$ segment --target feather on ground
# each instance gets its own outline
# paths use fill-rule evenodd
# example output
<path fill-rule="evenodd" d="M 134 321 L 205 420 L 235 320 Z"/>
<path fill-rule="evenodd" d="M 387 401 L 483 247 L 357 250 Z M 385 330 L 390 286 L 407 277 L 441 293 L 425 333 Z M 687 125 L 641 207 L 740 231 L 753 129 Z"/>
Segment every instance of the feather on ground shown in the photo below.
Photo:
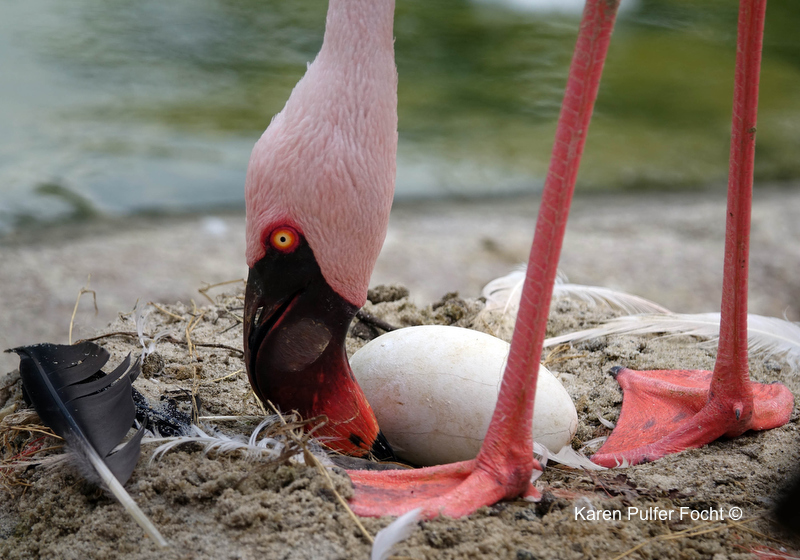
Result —
<path fill-rule="evenodd" d="M 279 416 L 273 415 L 262 420 L 254 430 L 246 441 L 240 437 L 229 437 L 213 427 L 208 427 L 204 430 L 195 425 L 190 426 L 192 433 L 177 437 L 168 437 L 146 438 L 143 442 L 161 444 L 153 453 L 150 462 L 157 461 L 164 455 L 179 446 L 188 443 L 203 446 L 203 455 L 218 454 L 238 454 L 247 460 L 258 460 L 266 462 L 280 462 L 284 460 L 293 459 L 304 465 L 303 450 L 294 445 L 284 436 L 277 436 L 273 435 L 275 425 L 279 425 Z M 313 442 L 309 442 L 312 452 L 315 452 L 319 460 L 328 463 L 326 456 Z M 260 439 L 258 437 L 266 427 L 268 434 Z"/>
<path fill-rule="evenodd" d="M 377 533 L 373 545 L 371 556 L 371 560 L 388 560 L 392 555 L 392 550 L 395 545 L 407 539 L 418 527 L 417 523 L 421 514 L 422 508 L 418 508 L 409 511 L 398 518 L 389 525 Z"/>
<path fill-rule="evenodd" d="M 545 347 L 611 335 L 635 335 L 657 333 L 673 336 L 686 335 L 708 338 L 700 344 L 712 346 L 716 345 L 719 337 L 720 313 L 684 314 L 667 313 L 625 316 L 613 319 L 597 327 L 546 339 Z M 794 370 L 800 367 L 800 326 L 792 322 L 776 318 L 750 314 L 748 318 L 748 344 L 750 353 L 764 358 L 784 359 Z"/>
<path fill-rule="evenodd" d="M 505 276 L 490 281 L 482 290 L 482 296 L 486 301 L 484 309 L 480 311 L 474 322 L 474 328 L 487 332 L 504 340 L 510 341 L 516 321 L 525 274 L 525 265 Z M 657 313 L 669 313 L 669 310 L 658 304 L 638 296 L 606 288 L 569 283 L 566 276 L 559 272 L 552 294 L 553 301 L 563 298 L 572 298 L 587 303 L 589 307 L 604 306 L 626 314 Z"/>
<path fill-rule="evenodd" d="M 130 355 L 111 373 L 105 374 L 101 369 L 109 359 L 109 352 L 95 344 L 86 342 L 78 345 L 42 344 L 11 349 L 21 357 L 20 372 L 24 392 L 33 405 L 42 421 L 67 442 L 72 450 L 95 470 L 101 484 L 113 494 L 142 528 L 161 546 L 167 546 L 166 542 L 155 527 L 138 507 L 122 486 L 130 477 L 140 454 L 140 444 L 144 431 L 142 427 L 125 445 L 118 447 L 134 423 L 135 411 L 132 395 L 132 380 L 139 374 L 138 364 L 131 365 Z"/>
<path fill-rule="evenodd" d="M 647 299 L 605 288 L 568 283 L 566 276 L 560 273 L 553 290 L 553 298 L 571 297 L 582 300 L 592 306 L 602 304 L 630 315 L 613 319 L 597 327 L 546 339 L 545 347 L 616 334 L 636 335 L 640 334 L 659 333 L 676 336 L 685 335 L 707 338 L 702 344 L 711 346 L 716 345 L 719 335 L 720 313 L 677 314 Z M 768 358 L 785 359 L 794 370 L 800 368 L 800 325 L 781 319 L 750 314 L 748 318 L 748 330 L 749 352 Z M 524 267 L 489 282 L 481 293 L 486 300 L 485 312 L 500 310 L 513 321 L 516 317 L 525 271 Z"/>
<path fill-rule="evenodd" d="M 553 289 L 553 299 L 558 299 L 564 297 L 572 297 L 584 301 L 590 305 L 606 305 L 614 309 L 618 309 L 628 314 L 643 313 L 668 313 L 669 310 L 656 303 L 641 297 L 607 288 L 569 283 L 567 276 L 560 272 Z M 505 313 L 515 318 L 519 307 L 522 288 L 525 277 L 526 266 L 488 283 L 482 290 L 482 295 L 486 300 L 485 311 L 500 309 Z"/>
<path fill-rule="evenodd" d="M 534 453 L 540 457 L 540 464 L 544 469 L 550 459 L 563 465 L 578 469 L 595 470 L 606 470 L 605 467 L 595 464 L 587 457 L 580 452 L 576 451 L 568 445 L 563 447 L 558 453 L 554 453 L 548 450 L 544 445 L 534 442 Z M 540 471 L 534 471 L 534 474 L 537 478 L 543 473 Z"/>

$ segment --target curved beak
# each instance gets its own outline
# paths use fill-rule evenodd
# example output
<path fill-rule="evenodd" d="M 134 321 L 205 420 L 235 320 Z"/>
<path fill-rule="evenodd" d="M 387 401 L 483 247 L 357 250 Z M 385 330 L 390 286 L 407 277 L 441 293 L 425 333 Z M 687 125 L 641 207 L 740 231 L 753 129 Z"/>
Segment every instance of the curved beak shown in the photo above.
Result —
<path fill-rule="evenodd" d="M 264 402 L 270 401 L 284 412 L 295 410 L 304 418 L 326 415 L 329 421 L 315 432 L 315 436 L 329 448 L 348 455 L 363 456 L 370 454 L 381 460 L 394 458 L 391 449 L 380 431 L 374 414 L 350 369 L 345 350 L 346 334 L 357 308 L 332 290 L 322 275 L 310 248 L 304 240 L 292 254 L 270 253 L 250 269 L 246 288 L 244 318 L 244 350 L 247 373 L 255 394 Z"/>

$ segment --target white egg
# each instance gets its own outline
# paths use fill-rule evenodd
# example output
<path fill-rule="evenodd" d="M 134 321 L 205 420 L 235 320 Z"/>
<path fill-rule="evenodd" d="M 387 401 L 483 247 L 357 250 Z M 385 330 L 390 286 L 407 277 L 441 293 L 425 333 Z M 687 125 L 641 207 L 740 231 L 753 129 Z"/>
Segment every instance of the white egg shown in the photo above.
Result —
<path fill-rule="evenodd" d="M 376 415 L 381 429 L 399 457 L 412 463 L 425 466 L 472 459 L 477 455 L 486 432 L 496 403 L 510 345 L 504 341 L 484 333 L 464 328 L 441 326 L 419 326 L 392 331 L 370 342 L 353 355 L 350 361 L 354 373 Z M 533 439 L 556 453 L 571 441 L 577 428 L 577 413 L 571 398 L 559 381 L 542 365 L 539 372 L 533 419 Z"/>

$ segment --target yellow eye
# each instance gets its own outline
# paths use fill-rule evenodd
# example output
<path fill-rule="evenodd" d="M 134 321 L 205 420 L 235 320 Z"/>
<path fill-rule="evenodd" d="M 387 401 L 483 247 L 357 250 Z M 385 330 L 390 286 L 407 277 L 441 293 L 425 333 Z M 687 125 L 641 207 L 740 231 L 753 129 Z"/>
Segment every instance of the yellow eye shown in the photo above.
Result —
<path fill-rule="evenodd" d="M 272 246 L 282 252 L 290 252 L 294 250 L 299 243 L 300 236 L 296 230 L 289 226 L 280 226 L 274 230 L 270 235 L 270 242 Z"/>

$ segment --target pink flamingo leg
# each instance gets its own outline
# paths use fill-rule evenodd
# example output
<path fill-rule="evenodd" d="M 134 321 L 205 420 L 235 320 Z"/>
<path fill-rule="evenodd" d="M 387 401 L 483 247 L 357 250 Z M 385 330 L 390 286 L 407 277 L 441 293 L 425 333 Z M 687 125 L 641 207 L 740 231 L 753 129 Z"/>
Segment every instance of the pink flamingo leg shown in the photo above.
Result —
<path fill-rule="evenodd" d="M 749 381 L 748 365 L 747 314 L 749 239 L 759 75 L 766 0 L 742 0 L 740 6 L 733 114 L 723 288 L 719 348 L 714 372 L 690 370 L 640 372 L 624 368 L 614 368 L 613 373 L 625 392 L 619 423 L 605 444 L 591 459 L 601 465 L 612 466 L 625 462 L 632 464 L 650 461 L 681 450 L 703 446 L 722 436 L 737 436 L 749 430 L 765 430 L 788 423 L 793 407 L 793 396 L 785 386 L 778 384 L 766 385 Z"/>
<path fill-rule="evenodd" d="M 515 331 L 497 405 L 482 447 L 476 459 L 465 462 L 410 471 L 379 472 L 349 471 L 356 489 L 350 505 L 356 513 L 366 516 L 399 515 L 415 507 L 422 507 L 425 517 L 440 515 L 459 517 L 503 499 L 524 495 L 535 498 L 539 494 L 531 484 L 532 469 L 540 468 L 533 457 L 531 425 L 538 369 L 554 281 L 576 177 L 616 14 L 617 2 L 613 0 L 587 0 L 559 120 L 551 162 L 546 180 Z"/>

